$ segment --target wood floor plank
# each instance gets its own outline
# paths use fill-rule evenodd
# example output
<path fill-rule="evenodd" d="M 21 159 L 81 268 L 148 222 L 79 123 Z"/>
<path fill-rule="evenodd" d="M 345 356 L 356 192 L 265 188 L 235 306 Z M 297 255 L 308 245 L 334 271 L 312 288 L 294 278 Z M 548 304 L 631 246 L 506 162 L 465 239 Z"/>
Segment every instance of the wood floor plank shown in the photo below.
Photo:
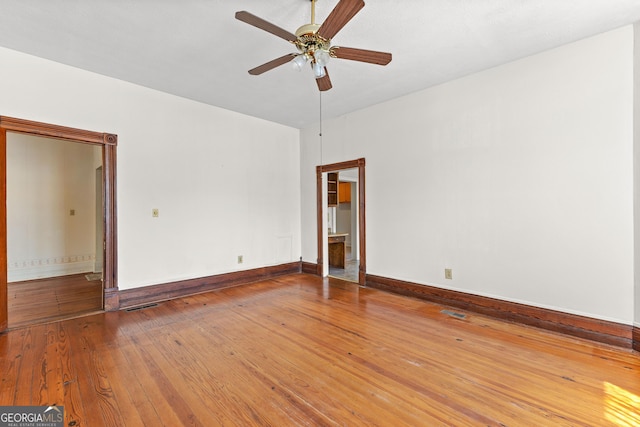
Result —
<path fill-rule="evenodd" d="M 68 324 L 64 322 L 56 322 L 49 325 L 49 327 L 55 327 L 55 331 L 59 338 L 57 344 L 57 355 L 60 372 L 60 379 L 63 389 L 63 395 L 62 402 L 64 402 L 64 409 L 66 418 L 75 422 L 75 425 L 80 425 L 79 420 L 82 420 L 82 402 L 78 380 L 77 364 L 73 363 L 71 345 L 68 329 Z M 51 401 L 45 401 L 40 404 L 50 404 Z M 62 405 L 59 400 L 57 405 Z"/>
<path fill-rule="evenodd" d="M 37 405 L 60 405 L 64 400 L 64 396 L 62 366 L 62 361 L 64 349 L 67 346 L 65 334 L 59 334 L 60 325 L 56 323 L 44 325 L 44 332 L 46 339 L 46 346 L 44 356 L 41 367 L 40 384 L 40 397 Z"/>
<path fill-rule="evenodd" d="M 27 331 L 24 338 L 19 374 L 19 383 L 16 389 L 15 401 L 17 405 L 30 405 L 40 401 L 39 390 L 41 381 L 40 377 L 42 373 L 42 366 L 44 358 L 44 351 L 46 347 L 46 335 L 44 325 Z"/>
<path fill-rule="evenodd" d="M 24 344 L 24 337 L 29 333 L 25 330 L 14 334 L 10 334 L 0 335 L 0 371 L 2 374 L 0 390 L 0 402 L 4 402 L 8 405 L 15 405 L 16 389 L 18 385 L 18 380 L 23 378 L 20 375 L 20 369 L 22 365 L 22 355 Z"/>
<path fill-rule="evenodd" d="M 62 321 L 68 331 L 68 337 L 70 344 L 69 356 L 73 368 L 71 372 L 73 379 L 71 385 L 77 388 L 81 401 L 75 406 L 76 410 L 73 419 L 65 411 L 65 426 L 72 422 L 76 425 L 114 425 L 107 422 L 118 417 L 114 415 L 112 392 L 108 382 L 111 375 L 107 378 L 100 359 L 108 356 L 108 350 L 105 345 L 113 335 L 106 326 L 105 317 L 100 315 Z M 87 400 L 86 396 L 93 396 Z"/>
<path fill-rule="evenodd" d="M 638 353 L 455 310 L 460 318 L 441 312 L 451 308 L 338 281 L 299 274 L 164 302 L 149 308 L 100 314 L 14 330 L 0 336 L 0 367 L 3 373 L 0 404 L 56 404 L 65 406 L 65 425 L 94 426 L 112 425 L 273 426 L 361 425 L 372 426 L 629 426 L 640 425 L 640 358 Z"/>
<path fill-rule="evenodd" d="M 119 364 L 122 374 L 129 376 L 129 391 L 132 402 L 139 410 L 142 418 L 147 425 L 154 425 L 177 426 L 182 424 L 184 419 L 189 419 L 190 414 L 181 413 L 179 405 L 175 405 L 176 400 L 166 396 L 168 387 L 164 382 L 164 375 L 159 375 L 155 365 L 145 363 L 144 356 L 137 349 L 139 342 L 134 338 L 131 343 L 120 346 L 119 350 L 124 359 L 123 363 Z M 135 376 L 128 375 L 131 371 L 136 372 Z M 148 378 L 153 378 L 154 382 L 149 384 Z"/>
<path fill-rule="evenodd" d="M 8 295 L 8 319 L 9 327 L 12 328 L 64 319 L 102 310 L 102 300 L 103 288 L 101 280 L 87 280 L 85 273 L 72 275 L 8 283 L 7 287 Z"/>

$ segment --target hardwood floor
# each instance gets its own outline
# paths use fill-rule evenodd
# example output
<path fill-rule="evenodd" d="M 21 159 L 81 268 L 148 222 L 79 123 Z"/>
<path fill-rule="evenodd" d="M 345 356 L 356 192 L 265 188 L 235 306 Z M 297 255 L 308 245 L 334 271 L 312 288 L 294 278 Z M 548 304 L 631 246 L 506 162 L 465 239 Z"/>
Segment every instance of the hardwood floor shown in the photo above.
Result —
<path fill-rule="evenodd" d="M 640 358 L 638 353 L 472 314 L 338 280 L 297 274 L 248 285 L 224 289 L 162 303 L 141 310 L 112 312 L 17 329 L 0 336 L 1 405 L 64 405 L 65 425 L 86 426 L 218 426 L 222 425 L 325 426 L 640 426 Z"/>
<path fill-rule="evenodd" d="M 102 283 L 100 279 L 87 280 L 84 273 L 72 275 L 19 282 L 8 283 L 8 319 L 10 328 L 39 323 L 95 312 L 102 309 Z"/>

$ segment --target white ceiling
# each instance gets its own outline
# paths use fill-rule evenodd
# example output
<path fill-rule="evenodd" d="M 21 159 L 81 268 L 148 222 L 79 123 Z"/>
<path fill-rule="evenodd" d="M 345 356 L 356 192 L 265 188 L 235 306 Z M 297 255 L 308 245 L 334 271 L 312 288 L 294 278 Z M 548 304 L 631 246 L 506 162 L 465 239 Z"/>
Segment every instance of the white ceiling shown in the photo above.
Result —
<path fill-rule="evenodd" d="M 284 40 L 235 19 L 235 11 L 245 10 L 292 32 L 310 21 L 310 0 L 3 0 L 0 4 L 0 46 L 27 53 L 209 104 L 298 128 L 317 122 L 319 117 L 319 94 L 311 70 L 295 71 L 287 64 L 259 76 L 250 76 L 246 70 L 296 50 Z M 640 0 L 367 0 L 366 6 L 332 39 L 334 45 L 392 52 L 393 60 L 387 67 L 336 59 L 327 65 L 334 88 L 322 95 L 322 118 L 334 117 L 504 63 L 625 25 L 640 21 Z M 339 0 L 317 0 L 316 22 L 321 23 Z"/>

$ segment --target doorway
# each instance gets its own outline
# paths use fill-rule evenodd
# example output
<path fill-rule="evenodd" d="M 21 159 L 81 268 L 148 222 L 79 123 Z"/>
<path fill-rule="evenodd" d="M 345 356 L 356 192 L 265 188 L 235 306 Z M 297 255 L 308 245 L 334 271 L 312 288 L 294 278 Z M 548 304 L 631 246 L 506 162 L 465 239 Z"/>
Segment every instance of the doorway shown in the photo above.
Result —
<path fill-rule="evenodd" d="M 359 260 L 358 241 L 359 230 L 358 225 L 358 183 L 357 174 L 358 170 L 354 168 L 327 173 L 327 180 L 328 184 L 333 176 L 337 182 L 337 197 L 333 204 L 327 202 L 327 219 L 328 239 L 326 243 L 328 251 L 328 276 L 358 283 Z"/>
<path fill-rule="evenodd" d="M 104 174 L 102 164 L 95 171 L 95 253 L 95 259 L 93 271 L 95 275 L 99 275 L 100 279 L 102 280 L 103 267 L 104 263 L 104 253 L 103 255 L 104 248 L 102 236 L 104 235 L 104 228 L 103 219 L 104 215 L 103 208 L 104 204 L 103 195 L 103 178 Z"/>
<path fill-rule="evenodd" d="M 2 170 L 0 177 L 0 232 L 0 333 L 8 328 L 8 278 L 7 219 L 7 133 L 43 137 L 70 142 L 93 145 L 97 147 L 97 156 L 101 158 L 102 172 L 102 198 L 103 202 L 101 220 L 103 225 L 102 244 L 103 269 L 104 273 L 102 282 L 101 303 L 102 309 L 111 311 L 119 309 L 116 263 L 117 258 L 116 247 L 115 170 L 117 136 L 113 134 L 95 132 L 7 117 L 0 115 L 0 163 Z M 74 208 L 66 210 L 65 214 L 71 217 L 75 215 Z M 93 175 L 87 180 L 93 185 Z M 42 238 L 43 243 L 49 241 Z M 43 261 L 37 259 L 36 264 Z"/>
<path fill-rule="evenodd" d="M 80 315 L 102 310 L 102 288 L 101 277 L 93 277 L 95 259 L 102 256 L 102 233 L 96 236 L 96 219 L 99 214 L 99 223 L 103 222 L 102 205 L 96 206 L 95 168 L 102 163 L 101 147 L 45 137 L 8 131 L 6 141 L 7 162 L 6 167 L 7 195 L 6 200 L 7 218 L 8 296 L 8 327 L 10 328 Z M 100 251 L 95 253 L 96 241 L 99 241 Z"/>
<path fill-rule="evenodd" d="M 317 274 L 323 277 L 330 276 L 356 282 L 363 286 L 366 281 L 366 234 L 365 219 L 366 215 L 365 190 L 365 158 L 355 160 L 318 166 L 316 167 L 317 193 L 317 231 L 318 253 Z M 336 199 L 332 203 L 328 203 L 329 197 L 329 176 L 336 180 L 336 191 L 339 191 L 340 179 L 343 183 L 343 188 L 349 187 L 352 192 L 349 202 L 349 209 L 339 210 L 340 200 Z M 343 268 L 340 267 L 339 257 L 344 257 Z"/>

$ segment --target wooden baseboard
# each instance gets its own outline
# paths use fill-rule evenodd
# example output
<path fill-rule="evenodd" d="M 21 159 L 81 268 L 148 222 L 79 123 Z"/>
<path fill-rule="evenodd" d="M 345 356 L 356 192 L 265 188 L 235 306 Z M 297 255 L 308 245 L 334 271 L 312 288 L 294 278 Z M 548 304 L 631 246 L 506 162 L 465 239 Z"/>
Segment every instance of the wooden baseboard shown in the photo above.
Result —
<path fill-rule="evenodd" d="M 317 265 L 316 263 L 305 262 L 303 261 L 300 263 L 302 264 L 301 269 L 302 273 L 312 274 L 313 275 L 317 275 L 318 270 Z"/>
<path fill-rule="evenodd" d="M 640 326 L 634 326 L 632 332 L 632 348 L 635 350 L 640 352 Z"/>
<path fill-rule="evenodd" d="M 640 330 L 631 326 L 547 309 L 444 289 L 372 275 L 366 275 L 366 286 L 378 289 L 418 298 L 444 305 L 458 308 L 505 320 L 511 321 L 569 335 L 625 348 L 635 348 L 640 347 Z"/>
<path fill-rule="evenodd" d="M 120 306 L 119 293 L 118 288 L 106 288 L 104 291 L 104 311 L 115 311 L 119 310 Z"/>
<path fill-rule="evenodd" d="M 119 309 L 134 307 L 155 302 L 163 301 L 210 291 L 217 289 L 246 284 L 282 275 L 301 272 L 301 262 L 296 262 L 235 272 L 205 277 L 147 286 L 132 289 L 120 290 L 119 295 Z"/>

